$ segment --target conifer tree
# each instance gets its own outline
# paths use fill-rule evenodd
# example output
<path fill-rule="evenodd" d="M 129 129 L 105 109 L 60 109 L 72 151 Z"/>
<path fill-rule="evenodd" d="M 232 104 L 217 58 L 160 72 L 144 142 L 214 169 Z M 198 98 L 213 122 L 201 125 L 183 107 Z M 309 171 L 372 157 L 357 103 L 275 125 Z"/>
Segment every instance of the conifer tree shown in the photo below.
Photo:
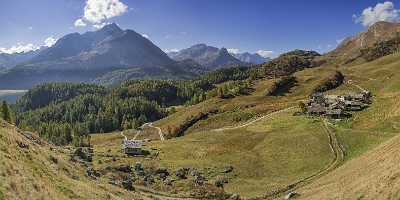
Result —
<path fill-rule="evenodd" d="M 1 115 L 2 113 L 1 117 L 6 121 L 11 123 L 12 122 L 10 110 L 7 103 L 5 102 L 7 101 L 3 101 L 1 107 L 1 112 L 2 110 Z"/>

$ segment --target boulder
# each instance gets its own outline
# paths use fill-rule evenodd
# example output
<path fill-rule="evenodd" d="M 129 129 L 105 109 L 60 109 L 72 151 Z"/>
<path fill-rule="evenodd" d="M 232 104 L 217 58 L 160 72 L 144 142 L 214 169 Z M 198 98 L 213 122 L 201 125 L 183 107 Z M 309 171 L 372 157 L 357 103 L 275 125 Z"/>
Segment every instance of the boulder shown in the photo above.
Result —
<path fill-rule="evenodd" d="M 175 173 L 176 176 L 181 179 L 185 179 L 188 177 L 186 177 L 188 173 L 189 170 L 186 168 L 179 168 Z"/>
<path fill-rule="evenodd" d="M 158 175 L 159 175 L 160 179 L 164 180 L 170 175 L 167 169 L 162 167 L 157 169 L 156 168 L 155 174 Z"/>
<path fill-rule="evenodd" d="M 118 166 L 115 168 L 118 172 L 119 171 L 127 173 L 131 173 L 132 171 L 131 166 L 128 164 L 122 164 Z"/>
<path fill-rule="evenodd" d="M 194 180 L 195 184 L 199 185 L 203 185 L 206 180 L 204 176 L 200 175 L 199 175 L 197 176 L 196 176 Z"/>

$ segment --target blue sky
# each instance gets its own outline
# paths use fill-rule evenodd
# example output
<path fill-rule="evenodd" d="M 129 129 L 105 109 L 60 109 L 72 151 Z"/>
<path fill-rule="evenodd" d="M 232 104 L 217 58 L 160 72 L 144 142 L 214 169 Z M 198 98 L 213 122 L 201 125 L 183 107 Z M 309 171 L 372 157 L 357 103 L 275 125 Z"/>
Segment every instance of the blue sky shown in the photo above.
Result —
<path fill-rule="evenodd" d="M 310 49 L 325 52 L 335 47 L 339 40 L 363 30 L 372 22 L 379 20 L 394 21 L 398 20 L 400 2 L 392 1 L 375 9 L 376 5 L 385 1 L 365 0 L 361 1 L 351 0 L 338 0 L 332 1 L 316 0 L 299 1 L 295 0 L 153 0 L 11 0 L 0 0 L 0 49 L 6 50 L 13 46 L 18 47 L 30 44 L 34 47 L 44 45 L 44 41 L 50 37 L 56 39 L 68 33 L 91 31 L 96 30 L 95 26 L 111 22 L 119 24 L 121 28 L 134 30 L 139 33 L 147 35 L 156 45 L 165 50 L 186 48 L 196 43 L 205 43 L 209 45 L 251 52 L 262 50 L 267 54 L 274 56 L 286 51 L 294 49 Z M 109 4 L 116 6 L 111 10 L 102 10 L 95 7 Z M 77 27 L 73 24 L 79 19 L 83 20 Z M 361 15 L 366 8 L 365 15 Z"/>

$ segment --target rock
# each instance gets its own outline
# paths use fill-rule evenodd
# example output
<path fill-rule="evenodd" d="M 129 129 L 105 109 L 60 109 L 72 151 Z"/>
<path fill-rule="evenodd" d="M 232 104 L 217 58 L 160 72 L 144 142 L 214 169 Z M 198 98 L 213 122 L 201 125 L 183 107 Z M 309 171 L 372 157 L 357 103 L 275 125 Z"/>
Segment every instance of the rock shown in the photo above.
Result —
<path fill-rule="evenodd" d="M 73 156 L 77 156 L 80 159 L 88 162 L 92 162 L 92 158 L 93 150 L 92 148 L 86 148 L 80 147 L 78 148 L 74 151 Z"/>
<path fill-rule="evenodd" d="M 139 171 L 143 170 L 142 164 L 140 162 L 136 162 L 134 167 L 135 171 Z"/>
<path fill-rule="evenodd" d="M 49 158 L 50 160 L 51 161 L 56 164 L 58 163 L 58 159 L 52 155 L 51 154 Z"/>
<path fill-rule="evenodd" d="M 27 131 L 23 131 L 25 132 L 22 132 L 22 135 L 28 139 L 39 145 L 43 144 L 42 143 L 40 140 L 40 139 L 35 138 L 33 135 L 33 133 Z"/>
<path fill-rule="evenodd" d="M 162 182 L 166 185 L 167 185 L 171 186 L 173 181 L 170 179 L 166 179 Z"/>
<path fill-rule="evenodd" d="M 131 173 L 132 172 L 131 168 L 129 164 L 122 164 L 118 166 L 115 168 L 118 172 L 119 171 L 127 173 Z"/>
<path fill-rule="evenodd" d="M 139 176 L 143 177 L 146 176 L 146 172 L 143 170 L 138 170 L 140 171 L 136 171 L 136 175 Z"/>
<path fill-rule="evenodd" d="M 233 194 L 226 200 L 240 200 L 240 196 L 237 194 Z"/>
<path fill-rule="evenodd" d="M 127 190 L 132 191 L 134 190 L 132 178 L 129 174 L 129 176 L 127 176 L 123 179 L 122 184 L 123 188 Z"/>
<path fill-rule="evenodd" d="M 17 141 L 18 148 L 19 147 L 25 149 L 29 149 L 29 144 L 24 143 L 20 141 Z"/>
<path fill-rule="evenodd" d="M 222 179 L 220 178 L 218 179 L 214 182 L 214 184 L 215 186 L 221 188 L 223 188 L 225 183 L 226 182 Z"/>
<path fill-rule="evenodd" d="M 200 175 L 198 175 L 197 177 L 196 175 L 194 182 L 198 185 L 203 185 L 206 180 L 205 177 L 204 177 Z"/>
<path fill-rule="evenodd" d="M 286 200 L 293 198 L 299 195 L 300 194 L 298 194 L 294 192 L 291 192 L 287 194 L 284 198 Z"/>
<path fill-rule="evenodd" d="M 164 180 L 170 175 L 167 169 L 165 168 L 158 168 L 155 172 L 155 174 L 159 175 L 160 179 Z"/>
<path fill-rule="evenodd" d="M 146 175 L 144 178 L 144 182 L 147 182 L 145 183 L 150 185 L 154 183 L 155 182 L 153 177 L 150 175 Z"/>
<path fill-rule="evenodd" d="M 90 177 L 100 177 L 101 175 L 99 172 L 90 167 L 87 167 L 86 170 L 86 175 Z"/>
<path fill-rule="evenodd" d="M 179 168 L 176 172 L 175 174 L 178 178 L 182 179 L 186 179 L 188 177 L 186 177 L 189 170 L 186 168 Z"/>
<path fill-rule="evenodd" d="M 228 173 L 232 172 L 234 168 L 232 167 L 234 166 L 226 166 L 223 170 L 222 172 L 224 173 Z"/>

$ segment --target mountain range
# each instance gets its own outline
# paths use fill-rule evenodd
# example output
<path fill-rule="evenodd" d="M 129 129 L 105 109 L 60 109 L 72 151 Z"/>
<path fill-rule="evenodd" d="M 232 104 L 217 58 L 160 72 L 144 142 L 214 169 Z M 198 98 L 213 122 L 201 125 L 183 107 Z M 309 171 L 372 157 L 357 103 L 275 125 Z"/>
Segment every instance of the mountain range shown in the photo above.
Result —
<path fill-rule="evenodd" d="M 198 44 L 190 47 L 186 49 L 181 50 L 177 52 L 172 52 L 168 55 L 173 59 L 177 61 L 189 60 L 193 60 L 203 66 L 210 70 L 233 67 L 236 66 L 245 66 L 249 64 L 244 62 L 243 62 L 230 54 L 226 48 L 221 48 L 221 49 L 203 44 Z"/>
<path fill-rule="evenodd" d="M 69 34 L 61 38 L 53 46 L 37 52 L 22 54 L 24 59 L 14 62 L 6 56 L 3 59 L 3 69 L 8 68 L 0 74 L 0 89 L 5 89 L 30 88 L 35 85 L 46 82 L 89 82 L 114 71 L 128 70 L 139 72 L 130 75 L 129 78 L 140 78 L 144 75 L 152 76 L 153 73 L 160 77 L 167 78 L 184 78 L 197 76 L 197 72 L 205 71 L 197 65 L 191 66 L 187 66 L 183 64 L 194 64 L 190 62 L 177 62 L 168 57 L 168 55 L 150 41 L 134 31 L 130 30 L 123 30 L 115 24 L 110 24 L 97 31 L 82 34 L 76 33 Z"/>
<path fill-rule="evenodd" d="M 247 52 L 243 52 L 245 53 L 231 53 L 231 55 L 232 55 L 236 58 L 243 62 L 247 63 L 256 64 L 261 64 L 267 62 L 271 60 L 272 59 L 268 57 L 264 57 L 258 54 L 259 53 L 254 53 L 254 54 Z"/>

